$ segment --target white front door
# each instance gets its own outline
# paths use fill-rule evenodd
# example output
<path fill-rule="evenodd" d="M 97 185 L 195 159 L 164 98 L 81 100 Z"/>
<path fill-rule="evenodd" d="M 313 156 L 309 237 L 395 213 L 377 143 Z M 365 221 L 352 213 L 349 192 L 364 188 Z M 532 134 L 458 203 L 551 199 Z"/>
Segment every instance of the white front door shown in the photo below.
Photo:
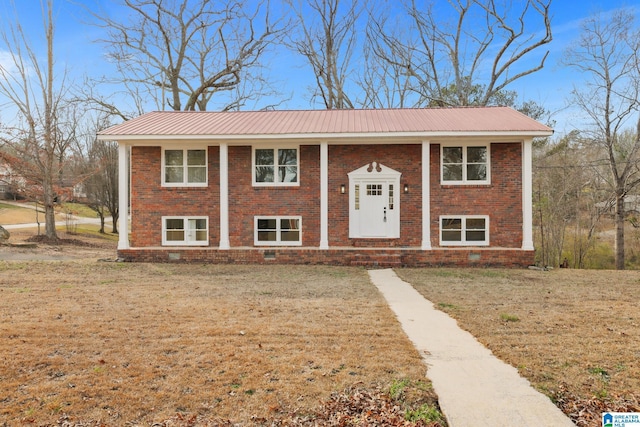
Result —
<path fill-rule="evenodd" d="M 361 199 L 359 224 L 361 237 L 374 237 L 383 238 L 389 236 L 389 226 L 391 222 L 389 217 L 392 213 L 389 204 L 389 183 L 379 183 L 362 181 L 360 187 L 362 192 Z"/>
<path fill-rule="evenodd" d="M 400 238 L 400 208 L 398 191 L 401 173 L 374 162 L 348 174 L 350 199 L 349 238 Z"/>

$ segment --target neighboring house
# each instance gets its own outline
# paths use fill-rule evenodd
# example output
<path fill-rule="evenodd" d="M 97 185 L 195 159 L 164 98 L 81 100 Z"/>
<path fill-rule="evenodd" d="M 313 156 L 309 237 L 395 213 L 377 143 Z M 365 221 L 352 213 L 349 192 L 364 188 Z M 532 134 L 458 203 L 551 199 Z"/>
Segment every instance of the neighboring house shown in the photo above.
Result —
<path fill-rule="evenodd" d="M 626 215 L 637 215 L 640 211 L 640 195 L 626 195 L 624 202 L 624 209 Z M 611 215 L 615 215 L 616 207 L 616 202 L 615 198 L 609 199 L 611 200 L 596 203 L 595 206 L 600 212 L 605 213 Z"/>
<path fill-rule="evenodd" d="M 0 158 L 0 199 L 15 199 L 22 188 L 26 187 L 26 180 L 21 176 L 13 171 L 11 165 Z"/>
<path fill-rule="evenodd" d="M 130 237 L 126 220 L 120 224 L 119 258 L 132 261 L 190 261 L 244 263 L 268 262 L 355 265 L 480 265 L 525 266 L 534 263 L 532 220 L 532 138 L 552 135 L 551 129 L 512 109 L 504 107 L 471 107 L 467 108 L 231 112 L 152 112 L 103 131 L 97 137 L 118 142 L 120 153 L 120 217 L 132 216 Z"/>
<path fill-rule="evenodd" d="M 0 161 L 0 198 L 5 199 L 10 195 L 10 183 L 12 180 L 12 172 L 9 166 L 5 162 Z"/>
<path fill-rule="evenodd" d="M 84 180 L 75 183 L 72 187 L 72 200 L 84 200 L 87 198 L 86 187 Z"/>

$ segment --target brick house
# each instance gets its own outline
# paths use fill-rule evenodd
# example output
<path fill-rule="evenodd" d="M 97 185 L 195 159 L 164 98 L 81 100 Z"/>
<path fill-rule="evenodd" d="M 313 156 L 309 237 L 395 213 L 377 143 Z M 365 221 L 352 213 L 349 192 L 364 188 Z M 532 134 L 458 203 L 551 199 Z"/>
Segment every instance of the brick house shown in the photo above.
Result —
<path fill-rule="evenodd" d="M 152 112 L 98 133 L 99 139 L 118 141 L 120 153 L 120 218 L 131 217 L 130 230 L 125 220 L 120 223 L 119 258 L 132 261 L 180 261 L 258 263 L 272 262 L 322 264 L 408 266 L 447 265 L 480 265 L 525 266 L 533 263 L 532 208 L 532 138 L 551 135 L 553 130 L 508 107 L 470 107 L 466 108 L 228 112 Z"/>

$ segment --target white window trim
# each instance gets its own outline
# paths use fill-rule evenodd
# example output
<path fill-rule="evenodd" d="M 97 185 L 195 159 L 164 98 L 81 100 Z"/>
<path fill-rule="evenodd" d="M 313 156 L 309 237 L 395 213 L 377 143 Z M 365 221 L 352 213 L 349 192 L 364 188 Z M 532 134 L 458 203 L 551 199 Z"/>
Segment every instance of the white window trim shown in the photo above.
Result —
<path fill-rule="evenodd" d="M 162 246 L 209 246 L 209 218 L 206 216 L 162 216 Z M 166 235 L 167 230 L 165 221 L 169 219 L 179 219 L 183 220 L 183 225 L 189 220 L 196 219 L 194 220 L 203 219 L 206 221 L 206 240 L 202 241 L 191 241 L 187 240 L 179 241 L 171 241 L 167 240 Z M 187 238 L 187 231 L 185 228 L 185 238 Z"/>
<path fill-rule="evenodd" d="M 440 180 L 442 185 L 486 185 L 491 184 L 491 143 L 477 143 L 467 142 L 465 143 L 454 143 L 440 144 Z M 487 151 L 487 166 L 486 171 L 487 175 L 485 180 L 466 180 L 467 152 L 467 147 L 486 147 Z M 443 151 L 445 147 L 463 147 L 463 180 L 452 180 L 448 181 L 444 180 L 444 164 Z"/>
<path fill-rule="evenodd" d="M 254 216 L 254 246 L 302 246 L 302 216 Z M 299 226 L 299 233 L 300 241 L 280 241 L 280 234 L 281 231 L 280 226 L 280 220 L 284 219 L 291 219 L 298 220 Z M 258 219 L 276 219 L 276 231 L 277 241 L 258 241 Z"/>
<path fill-rule="evenodd" d="M 301 178 L 300 155 L 300 145 L 291 145 L 287 144 L 275 145 L 256 145 L 252 146 L 251 158 L 252 184 L 255 187 L 299 187 Z M 255 155 L 256 149 L 270 149 L 274 150 L 283 149 L 296 149 L 297 180 L 297 182 L 256 182 L 256 172 Z M 276 169 L 278 166 L 274 165 L 274 178 L 277 173 Z M 276 154 L 273 159 L 277 158 Z"/>
<path fill-rule="evenodd" d="M 489 246 L 490 242 L 490 238 L 489 234 L 490 230 L 489 216 L 485 215 L 441 215 L 439 218 L 439 234 L 440 246 Z M 485 219 L 485 241 L 465 241 L 466 221 L 468 219 Z M 461 241 L 446 241 L 442 239 L 442 224 L 444 219 L 462 219 L 462 230 Z"/>
<path fill-rule="evenodd" d="M 162 187 L 207 187 L 208 185 L 209 162 L 208 161 L 208 147 L 174 147 L 168 146 L 166 147 L 162 147 L 161 166 L 161 179 Z M 165 160 L 165 154 L 166 150 L 183 150 L 183 182 L 169 183 L 165 182 L 166 173 L 165 172 L 166 165 Z M 188 169 L 187 162 L 188 156 L 188 152 L 193 150 L 203 150 L 205 153 L 205 183 L 190 183 L 186 181 L 188 174 L 186 172 Z"/>

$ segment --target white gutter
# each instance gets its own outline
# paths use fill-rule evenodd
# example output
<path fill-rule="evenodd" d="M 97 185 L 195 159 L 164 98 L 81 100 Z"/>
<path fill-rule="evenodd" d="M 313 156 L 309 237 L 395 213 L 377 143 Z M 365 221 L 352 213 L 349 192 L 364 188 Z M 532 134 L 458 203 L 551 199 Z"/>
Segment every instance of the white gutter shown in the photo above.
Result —
<path fill-rule="evenodd" d="M 369 140 L 373 139 L 416 138 L 423 140 L 443 137 L 544 137 L 553 135 L 553 131 L 468 131 L 462 132 L 438 131 L 436 132 L 387 132 L 365 133 L 312 133 L 290 134 L 234 134 L 230 135 L 222 134 L 188 134 L 172 135 L 162 134 L 158 135 L 148 134 L 135 135 L 119 134 L 97 134 L 98 140 L 115 141 L 160 140 L 223 140 L 227 141 L 240 140 L 280 140 L 287 139 L 310 140 L 324 140 L 365 139 Z"/>

